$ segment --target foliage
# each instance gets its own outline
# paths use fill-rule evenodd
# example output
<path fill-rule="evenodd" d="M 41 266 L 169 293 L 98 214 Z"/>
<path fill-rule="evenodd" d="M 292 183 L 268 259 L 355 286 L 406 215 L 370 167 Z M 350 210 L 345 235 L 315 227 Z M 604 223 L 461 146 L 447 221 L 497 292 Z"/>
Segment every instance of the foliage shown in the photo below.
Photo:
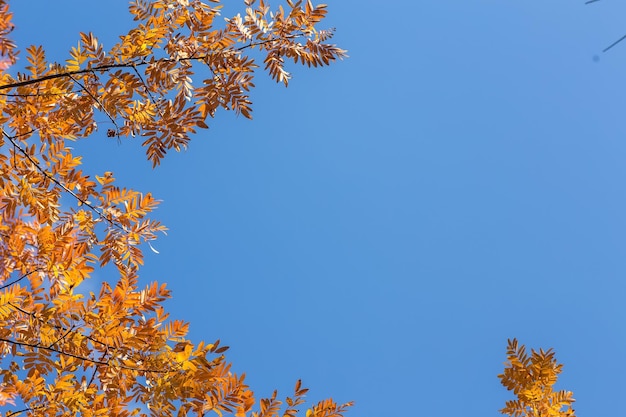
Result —
<path fill-rule="evenodd" d="M 92 33 L 83 33 L 65 63 L 48 62 L 43 47 L 30 46 L 21 51 L 10 39 L 12 26 L 8 0 L 0 0 L 0 403 L 6 415 L 58 416 L 63 415 L 104 416 L 154 415 L 161 416 L 214 413 L 270 417 L 278 415 L 282 402 L 273 397 L 259 400 L 259 411 L 251 412 L 257 402 L 243 375 L 234 374 L 223 353 L 228 349 L 217 342 L 192 344 L 186 337 L 189 324 L 169 319 L 161 303 L 171 295 L 163 283 L 140 284 L 139 275 L 144 249 L 166 227 L 148 217 L 159 202 L 149 193 L 142 193 L 117 185 L 112 171 L 91 176 L 81 170 L 81 160 L 68 143 L 98 134 L 99 124 L 107 125 L 106 136 L 118 138 L 141 137 L 149 160 L 156 167 L 168 151 L 184 149 L 197 128 L 207 128 L 207 118 L 221 108 L 251 118 L 250 92 L 258 59 L 275 81 L 287 85 L 291 75 L 284 69 L 286 59 L 310 66 L 328 65 L 346 52 L 327 42 L 333 31 L 316 29 L 326 14 L 326 6 L 290 0 L 273 12 L 265 1 L 245 0 L 245 14 L 228 18 L 222 28 L 216 26 L 221 6 L 218 0 L 135 0 L 129 5 L 136 24 L 107 51 Z M 326 399 L 306 411 L 306 417 L 341 416 L 348 406 Z M 81 285 L 98 268 L 111 275 L 96 293 L 82 294 Z M 307 390 L 297 381 L 294 396 L 285 400 L 284 416 L 295 416 Z M 24 69 L 17 68 L 18 51 L 23 54 Z"/>
<path fill-rule="evenodd" d="M 507 357 L 504 373 L 499 375 L 502 385 L 517 396 L 517 400 L 506 401 L 506 405 L 500 412 L 515 417 L 575 417 L 574 410 L 570 407 L 574 401 L 572 391 L 554 391 L 553 386 L 562 370 L 562 364 L 557 363 L 552 348 L 544 352 L 541 348 L 538 352 L 532 349 L 530 357 L 526 352 L 525 345 L 519 346 L 517 340 L 508 340 Z"/>

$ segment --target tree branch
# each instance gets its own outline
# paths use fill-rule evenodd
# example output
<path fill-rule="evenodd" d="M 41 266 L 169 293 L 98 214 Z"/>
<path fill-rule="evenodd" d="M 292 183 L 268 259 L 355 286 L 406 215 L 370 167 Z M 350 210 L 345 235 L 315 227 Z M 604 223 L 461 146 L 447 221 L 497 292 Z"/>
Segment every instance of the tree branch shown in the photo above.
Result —
<path fill-rule="evenodd" d="M 32 274 L 36 272 L 39 272 L 45 270 L 44 268 L 37 268 L 23 275 L 17 279 L 7 284 L 0 286 L 0 290 L 4 289 L 18 282 Z"/>
<path fill-rule="evenodd" d="M 20 414 L 24 412 L 37 410 L 38 409 L 45 408 L 45 406 L 44 405 L 41 405 L 37 406 L 23 409 L 16 411 L 11 411 L 6 413 L 6 417 L 9 417 L 14 416 Z"/>
<path fill-rule="evenodd" d="M 109 64 L 100 66 L 93 68 L 88 68 L 79 70 L 69 71 L 53 74 L 51 74 L 36 78 L 13 83 L 6 84 L 0 86 L 0 90 L 8 89 L 26 86 L 43 82 L 49 80 L 73 76 L 74 75 L 79 75 L 95 71 L 101 71 L 106 72 L 116 68 L 127 68 L 132 64 L 126 63 L 121 63 L 119 64 Z"/>
<path fill-rule="evenodd" d="M 0 337 L 0 341 L 3 342 L 19 346 L 26 347 L 54 352 L 58 354 L 68 356 L 80 360 L 98 365 L 110 367 L 118 367 L 123 369 L 141 372 L 147 372 L 165 374 L 169 373 L 169 370 L 148 369 L 142 368 L 138 368 L 124 365 L 120 363 L 113 365 L 108 361 L 103 361 L 62 351 L 50 346 L 43 346 L 43 345 L 17 341 Z"/>
<path fill-rule="evenodd" d="M 50 80 L 78 75 L 96 71 L 105 72 L 118 68 L 130 68 L 147 65 L 152 62 L 143 61 L 112 64 L 108 64 L 76 70 L 46 75 L 40 77 L 2 85 L 0 85 L 0 91 L 15 88 L 22 87 L 39 83 Z M 203 61 L 210 57 L 208 54 L 203 56 L 193 56 L 185 58 L 163 58 L 156 60 L 163 62 Z M 283 38 L 274 38 L 248 44 L 234 49 L 235 51 L 239 51 L 273 42 Z M 305 35 L 302 33 L 285 36 L 284 38 L 291 39 Z"/>
<path fill-rule="evenodd" d="M 119 141 L 119 127 L 114 119 L 104 106 L 98 97 L 97 97 L 75 78 L 71 75 L 67 76 L 72 79 L 72 81 L 80 86 L 82 90 L 86 92 L 99 106 L 105 114 L 110 120 L 116 128 L 117 135 Z"/>
<path fill-rule="evenodd" d="M 2 130 L 2 134 L 12 143 L 14 147 L 32 163 L 38 171 L 65 191 L 71 195 L 84 205 L 88 207 L 111 225 L 120 229 L 126 232 L 127 230 L 124 226 L 112 220 L 103 214 L 104 213 L 87 201 L 83 199 L 54 177 L 47 172 L 16 142 L 14 136 L 11 136 Z"/>
<path fill-rule="evenodd" d="M 612 48 L 625 39 L 626 39 L 626 34 L 619 39 L 603 50 L 602 52 L 606 52 L 610 49 Z"/>

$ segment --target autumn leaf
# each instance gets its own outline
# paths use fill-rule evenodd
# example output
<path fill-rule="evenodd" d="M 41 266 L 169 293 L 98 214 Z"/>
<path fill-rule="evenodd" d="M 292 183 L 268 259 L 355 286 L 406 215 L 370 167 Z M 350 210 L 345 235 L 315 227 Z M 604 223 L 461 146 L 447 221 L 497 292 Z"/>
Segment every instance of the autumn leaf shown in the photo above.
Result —
<path fill-rule="evenodd" d="M 575 417 L 574 411 L 571 406 L 575 400 L 572 393 L 568 391 L 554 391 L 553 387 L 562 369 L 562 365 L 557 363 L 553 350 L 532 350 L 529 356 L 524 345 L 519 345 L 516 339 L 508 340 L 507 353 L 507 360 L 503 374 L 498 375 L 502 385 L 517 396 L 517 400 L 508 401 L 500 413 L 516 417 L 522 416 L 527 417 Z"/>
<path fill-rule="evenodd" d="M 285 402 L 284 416 L 294 416 L 307 391 L 298 380 L 294 393 L 283 402 L 276 398 L 256 400 L 243 375 L 236 375 L 226 357 L 228 347 L 218 344 L 194 343 L 187 338 L 190 323 L 170 319 L 162 304 L 172 295 L 164 283 L 143 283 L 140 274 L 146 248 L 156 252 L 151 242 L 168 229 L 153 217 L 160 201 L 151 194 L 119 185 L 112 171 L 89 173 L 72 142 L 94 137 L 122 139 L 141 136 L 147 159 L 156 167 L 171 150 L 184 151 L 197 130 L 209 128 L 208 117 L 221 110 L 251 118 L 254 78 L 264 62 L 270 77 L 286 84 L 290 76 L 286 68 L 291 61 L 309 66 L 327 65 L 346 56 L 343 50 L 326 42 L 332 33 L 318 27 L 326 13 L 325 5 L 314 6 L 309 2 L 291 2 L 271 13 L 265 1 L 247 1 L 245 10 L 226 21 L 225 27 L 215 26 L 222 6 L 218 0 L 133 0 L 128 8 L 135 22 L 108 50 L 93 33 L 80 33 L 63 62 L 50 61 L 43 46 L 32 45 L 19 50 L 10 37 L 13 27 L 8 1 L 0 0 L 0 148 L 0 261 L 0 406 L 20 405 L 2 415 L 72 415 L 95 416 L 151 414 L 155 416 L 188 415 L 212 411 L 218 415 L 248 416 L 255 406 L 260 407 L 259 416 L 276 416 Z M 339 406 L 330 399 L 312 407 L 316 417 L 341 415 L 350 404 Z M 107 275 L 97 289 L 83 286 L 96 272 Z"/>

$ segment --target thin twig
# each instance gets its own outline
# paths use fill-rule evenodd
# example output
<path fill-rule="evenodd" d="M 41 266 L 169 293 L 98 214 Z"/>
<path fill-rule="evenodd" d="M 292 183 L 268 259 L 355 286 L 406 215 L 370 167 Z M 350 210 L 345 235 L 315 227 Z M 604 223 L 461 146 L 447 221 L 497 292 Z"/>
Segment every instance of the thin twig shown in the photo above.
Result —
<path fill-rule="evenodd" d="M 104 359 L 110 352 L 116 350 L 106 343 L 96 339 L 90 335 L 86 335 L 74 329 L 74 326 L 68 329 L 58 325 L 50 324 L 53 327 L 58 330 L 65 331 L 65 334 L 58 339 L 48 347 L 37 345 L 38 347 L 81 359 L 83 357 L 78 357 L 68 353 L 62 352 L 53 348 L 53 346 L 66 337 L 72 332 L 85 338 L 96 344 L 103 346 L 105 350 L 102 354 L 101 359 L 99 360 L 86 359 L 98 365 L 111 366 L 109 362 L 105 362 Z M 49 324 L 48 322 L 39 317 L 34 313 L 26 310 L 10 302 L 9 301 L 8 305 L 44 324 Z M 153 372 L 168 373 L 172 370 L 162 371 L 158 371 L 150 369 L 146 369 L 130 367 L 123 365 L 119 365 L 120 368 L 138 371 Z M 95 369 L 91 379 L 92 381 L 95 376 Z"/>
<path fill-rule="evenodd" d="M 30 312 L 10 302 L 8 304 L 17 310 L 35 319 L 44 324 L 49 324 L 48 322 L 42 319 L 32 312 Z M 107 344 L 101 341 L 96 339 L 92 336 L 84 334 L 78 331 L 76 333 L 85 338 L 96 344 L 103 346 L 107 351 L 112 348 Z M 58 330 L 65 331 L 67 328 L 54 324 L 50 324 Z"/>
<path fill-rule="evenodd" d="M 102 71 L 106 72 L 116 68 L 125 68 L 130 65 L 127 63 L 120 64 L 108 64 L 93 68 L 89 68 L 64 72 L 60 73 L 51 74 L 36 78 L 13 83 L 11 83 L 0 86 L 0 90 L 21 87 L 39 83 L 45 81 L 60 78 L 67 77 L 73 75 L 79 75 L 95 71 Z"/>
<path fill-rule="evenodd" d="M 95 376 L 98 371 L 98 366 L 96 366 L 88 383 L 87 386 L 91 386 L 91 385 L 95 379 Z M 104 352 L 103 352 L 100 360 L 103 360 L 109 352 L 108 351 L 108 347 L 107 350 Z"/>
<path fill-rule="evenodd" d="M 115 64 L 106 64 L 94 67 L 46 75 L 36 78 L 0 85 L 0 91 L 8 89 L 21 87 L 35 84 L 50 80 L 98 71 L 103 72 L 107 72 L 113 69 L 120 68 L 129 68 L 147 65 L 152 62 L 142 61 L 138 62 L 131 62 Z M 287 36 L 280 38 L 278 37 L 258 42 L 247 44 L 233 50 L 240 51 L 257 46 L 277 41 L 285 38 L 290 39 L 296 38 L 305 35 L 301 33 Z M 196 61 L 205 61 L 210 55 L 194 56 L 183 58 L 163 58 L 156 60 L 162 62 L 173 62 Z"/>
<path fill-rule="evenodd" d="M 44 408 L 47 406 L 41 405 L 38 406 L 27 408 L 13 412 L 8 412 L 6 413 L 6 417 L 9 417 L 14 416 L 20 414 L 24 412 L 37 410 L 38 409 Z"/>
<path fill-rule="evenodd" d="M 28 94 L 6 93 L 0 93 L 0 96 L 11 97 L 38 97 L 57 96 L 61 96 L 71 94 L 76 92 L 73 91 L 68 91 L 70 92 L 54 93 L 40 93 Z"/>
<path fill-rule="evenodd" d="M 75 198 L 84 205 L 88 207 L 111 225 L 120 229 L 120 230 L 127 231 L 125 227 L 109 218 L 100 210 L 87 201 L 83 199 L 58 180 L 43 169 L 38 162 L 33 159 L 15 140 L 13 136 L 8 135 L 6 132 L 2 131 L 2 133 L 19 151 L 23 155 L 35 166 L 35 168 L 47 178 L 53 182 Z"/>
<path fill-rule="evenodd" d="M 67 337 L 73 330 L 73 326 L 72 326 L 59 338 L 55 341 L 48 346 L 51 347 L 52 347 Z"/>
<path fill-rule="evenodd" d="M 0 286 L 0 290 L 4 289 L 14 284 L 15 284 L 23 279 L 36 272 L 39 272 L 45 270 L 44 268 L 37 268 L 23 275 L 17 279 L 7 284 Z"/>
<path fill-rule="evenodd" d="M 119 127 L 114 119 L 111 115 L 106 109 L 100 99 L 93 94 L 81 83 L 75 78 L 71 75 L 67 76 L 72 79 L 72 81 L 80 86 L 82 90 L 86 92 L 100 107 L 107 117 L 108 117 L 115 127 L 118 138 L 119 138 Z"/>
<path fill-rule="evenodd" d="M 142 83 L 145 90 L 148 96 L 152 103 L 159 112 L 161 117 L 163 117 L 164 116 L 162 108 L 157 104 L 157 100 L 154 97 L 152 93 L 148 88 L 147 84 L 142 76 L 138 70 L 137 71 L 136 65 L 133 65 L 132 68 Z"/>
<path fill-rule="evenodd" d="M 625 39 L 626 39 L 626 35 L 623 36 L 612 44 L 603 50 L 602 52 L 606 52 L 607 51 Z"/>
<path fill-rule="evenodd" d="M 113 365 L 108 361 L 103 361 L 62 351 L 53 347 L 31 343 L 12 340 L 0 337 L 0 341 L 7 343 L 24 347 L 30 347 L 36 349 L 46 350 L 87 362 L 108 367 L 114 367 L 116 366 L 123 369 L 141 372 L 147 372 L 165 374 L 169 373 L 169 370 L 147 369 L 127 366 L 120 363 Z"/>

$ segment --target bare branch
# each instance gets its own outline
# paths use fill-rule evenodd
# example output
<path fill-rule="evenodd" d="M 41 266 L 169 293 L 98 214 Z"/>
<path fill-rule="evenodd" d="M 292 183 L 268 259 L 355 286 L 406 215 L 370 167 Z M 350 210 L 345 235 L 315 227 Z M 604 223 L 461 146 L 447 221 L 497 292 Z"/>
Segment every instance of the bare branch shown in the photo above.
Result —
<path fill-rule="evenodd" d="M 602 52 L 606 52 L 610 49 L 612 48 L 625 39 L 626 39 L 626 34 L 619 39 L 603 50 Z"/>

